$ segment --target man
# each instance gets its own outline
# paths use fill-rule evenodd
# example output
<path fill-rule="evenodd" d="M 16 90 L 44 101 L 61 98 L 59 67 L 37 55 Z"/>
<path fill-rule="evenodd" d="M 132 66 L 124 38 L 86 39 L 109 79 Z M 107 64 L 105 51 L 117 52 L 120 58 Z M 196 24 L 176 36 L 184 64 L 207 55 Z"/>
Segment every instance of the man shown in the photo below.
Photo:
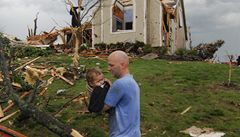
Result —
<path fill-rule="evenodd" d="M 81 25 L 80 16 L 80 12 L 78 12 L 79 7 L 75 7 L 73 6 L 71 7 L 69 12 L 72 17 L 71 24 L 72 27 L 80 27 Z M 67 34 L 67 44 L 69 42 L 72 36 L 72 34 Z M 80 7 L 80 10 L 84 10 L 84 8 L 82 7 Z"/>
<path fill-rule="evenodd" d="M 112 53 L 111 53 L 108 58 L 108 69 L 117 80 L 113 83 L 109 90 L 105 99 L 105 104 L 103 110 L 104 111 L 111 109 L 110 110 L 110 117 L 109 121 L 110 131 L 109 137 L 139 137 L 141 136 L 140 129 L 140 91 L 139 87 L 136 82 L 133 78 L 133 76 L 129 74 L 129 59 L 126 53 L 122 51 L 116 51 Z"/>
<path fill-rule="evenodd" d="M 72 27 L 79 27 L 81 25 L 80 22 L 80 15 L 78 14 L 81 14 L 77 12 L 77 9 L 79 9 L 79 7 L 71 7 L 70 12 L 71 17 L 72 15 L 72 22 L 71 23 Z M 84 8 L 80 7 L 81 10 L 84 10 L 82 9 Z"/>

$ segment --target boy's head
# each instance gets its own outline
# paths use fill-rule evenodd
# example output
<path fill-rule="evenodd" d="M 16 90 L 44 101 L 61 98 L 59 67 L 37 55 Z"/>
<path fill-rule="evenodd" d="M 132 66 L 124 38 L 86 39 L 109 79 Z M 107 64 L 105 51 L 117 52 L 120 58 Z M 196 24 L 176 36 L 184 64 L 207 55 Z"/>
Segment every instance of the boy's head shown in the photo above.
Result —
<path fill-rule="evenodd" d="M 86 78 L 87 82 L 90 86 L 94 88 L 94 87 L 101 86 L 104 82 L 104 78 L 103 74 L 99 69 L 93 68 L 92 69 L 88 69 L 86 73 Z"/>

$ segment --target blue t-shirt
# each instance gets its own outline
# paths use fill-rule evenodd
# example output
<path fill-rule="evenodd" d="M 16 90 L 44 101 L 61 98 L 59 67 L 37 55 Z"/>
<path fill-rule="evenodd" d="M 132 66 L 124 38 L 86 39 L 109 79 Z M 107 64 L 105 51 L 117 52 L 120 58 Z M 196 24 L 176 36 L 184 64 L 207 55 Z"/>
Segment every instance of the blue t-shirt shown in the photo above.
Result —
<path fill-rule="evenodd" d="M 110 116 L 109 120 L 110 130 L 110 137 L 139 137 L 141 136 L 140 129 L 140 91 L 139 87 L 136 82 L 133 78 L 132 75 L 128 74 L 121 78 L 116 80 L 110 88 L 105 99 L 105 104 L 106 104 L 114 108 L 110 110 Z"/>

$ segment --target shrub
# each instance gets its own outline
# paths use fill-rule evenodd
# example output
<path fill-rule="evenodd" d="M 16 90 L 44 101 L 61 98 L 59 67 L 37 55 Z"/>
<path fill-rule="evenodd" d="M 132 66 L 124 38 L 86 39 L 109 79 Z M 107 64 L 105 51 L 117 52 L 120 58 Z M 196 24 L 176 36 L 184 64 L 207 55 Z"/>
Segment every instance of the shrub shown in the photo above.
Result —
<path fill-rule="evenodd" d="M 41 48 L 26 46 L 28 47 L 22 47 L 18 46 L 20 47 L 11 47 L 10 49 L 10 53 L 12 57 L 16 57 L 20 58 L 27 57 L 32 57 L 43 56 L 47 56 L 53 53 L 54 53 L 52 49 L 51 48 L 41 49 Z"/>
<path fill-rule="evenodd" d="M 153 52 L 153 47 L 152 49 L 151 45 L 147 45 L 149 44 L 145 45 L 142 49 L 144 54 L 150 53 Z"/>
<path fill-rule="evenodd" d="M 129 42 L 120 42 L 107 44 L 105 43 L 99 43 L 94 45 L 96 49 L 101 50 L 107 50 L 107 49 L 111 51 L 117 50 L 121 50 L 129 53 L 140 54 L 141 52 L 137 49 L 142 48 L 144 49 L 142 50 L 147 50 L 146 52 L 148 53 L 153 51 L 153 50 L 150 45 L 146 45 L 145 43 L 140 41 L 136 41 L 135 43 Z"/>
<path fill-rule="evenodd" d="M 166 55 L 168 52 L 168 48 L 165 46 L 161 46 L 163 47 L 156 47 L 156 50 L 155 50 L 158 55 Z"/>
<path fill-rule="evenodd" d="M 181 56 L 197 56 L 198 52 L 197 54 L 197 51 L 193 50 L 189 50 L 182 48 L 180 49 L 178 49 L 175 53 L 176 55 Z"/>

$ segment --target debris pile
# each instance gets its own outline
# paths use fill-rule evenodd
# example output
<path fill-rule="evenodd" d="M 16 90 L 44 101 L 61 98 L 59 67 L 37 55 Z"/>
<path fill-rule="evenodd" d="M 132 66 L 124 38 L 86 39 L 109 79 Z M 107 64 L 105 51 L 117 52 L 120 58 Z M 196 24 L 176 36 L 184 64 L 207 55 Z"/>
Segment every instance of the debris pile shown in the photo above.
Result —
<path fill-rule="evenodd" d="M 216 42 L 208 43 L 202 43 L 200 44 L 194 48 L 189 50 L 185 49 L 179 49 L 176 53 L 175 55 L 159 55 L 159 58 L 164 59 L 172 60 L 187 61 L 205 61 L 213 59 L 214 57 L 215 52 L 224 44 L 224 41 L 222 40 L 217 40 Z"/>
<path fill-rule="evenodd" d="M 225 42 L 222 40 L 217 40 L 216 42 L 210 43 L 202 43 L 197 46 L 192 50 L 197 51 L 197 56 L 201 58 L 202 60 L 211 59 L 213 58 L 215 53 Z"/>
<path fill-rule="evenodd" d="M 48 87 L 53 81 L 55 79 L 59 78 L 64 81 L 68 84 L 73 85 L 75 81 L 71 81 L 63 76 L 65 74 L 69 72 L 60 70 L 66 70 L 64 69 L 55 67 L 55 66 L 40 65 L 36 65 L 33 63 L 41 57 L 38 57 L 25 63 L 25 61 L 20 63 L 17 68 L 11 65 L 8 59 L 11 58 L 6 50 L 6 46 L 9 45 L 9 41 L 0 35 L 0 48 L 1 72 L 0 78 L 1 82 L 0 88 L 5 90 L 7 96 L 1 100 L 0 114 L 1 118 L 0 119 L 0 123 L 5 121 L 16 115 L 19 111 L 20 113 L 14 121 L 20 123 L 27 119 L 32 118 L 37 122 L 43 126 L 44 126 L 53 132 L 59 135 L 64 136 L 76 135 L 77 136 L 82 137 L 77 131 L 73 129 L 69 126 L 61 122 L 53 116 L 45 112 L 39 108 L 48 106 L 48 101 L 45 103 L 39 103 L 38 97 L 43 96 L 46 92 Z M 78 68 L 76 68 L 76 74 L 72 74 L 73 80 L 81 77 L 78 76 L 74 76 L 85 72 L 80 73 Z M 17 106 L 17 110 L 12 108 L 15 104 Z M 15 111 L 9 114 L 11 109 Z M 18 61 L 23 61 L 22 59 Z M 50 77 L 50 78 L 45 77 L 47 76 Z M 69 68 L 65 69 L 68 70 Z"/>
<path fill-rule="evenodd" d="M 58 52 L 72 53 L 77 42 L 77 40 L 81 41 L 77 44 L 81 44 L 80 45 L 84 43 L 90 46 L 91 46 L 92 40 L 91 35 L 92 37 L 91 30 L 91 23 L 87 22 L 83 24 L 78 28 L 70 27 L 66 27 L 62 29 L 58 30 L 56 29 L 49 32 L 44 32 L 43 34 L 37 35 L 31 35 L 27 37 L 27 44 L 36 47 L 49 47 L 49 46 L 53 48 Z"/>
<path fill-rule="evenodd" d="M 192 137 L 221 137 L 225 135 L 225 133 L 221 132 L 217 132 L 215 131 L 211 128 L 202 128 L 202 129 L 195 126 L 193 126 L 183 131 L 179 131 L 182 133 L 188 134 Z"/>

